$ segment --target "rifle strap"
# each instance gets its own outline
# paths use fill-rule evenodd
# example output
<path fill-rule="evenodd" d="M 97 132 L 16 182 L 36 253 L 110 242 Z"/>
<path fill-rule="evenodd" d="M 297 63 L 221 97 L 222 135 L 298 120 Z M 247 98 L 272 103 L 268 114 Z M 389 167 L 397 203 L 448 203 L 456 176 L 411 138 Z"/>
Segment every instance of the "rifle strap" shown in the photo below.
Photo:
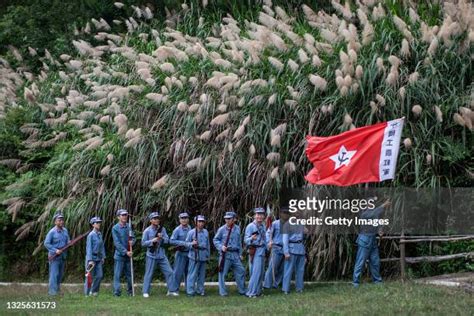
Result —
<path fill-rule="evenodd" d="M 230 238 L 234 225 L 233 223 L 229 230 L 229 232 L 226 238 L 226 240 L 224 246 L 227 247 L 229 242 Z"/>

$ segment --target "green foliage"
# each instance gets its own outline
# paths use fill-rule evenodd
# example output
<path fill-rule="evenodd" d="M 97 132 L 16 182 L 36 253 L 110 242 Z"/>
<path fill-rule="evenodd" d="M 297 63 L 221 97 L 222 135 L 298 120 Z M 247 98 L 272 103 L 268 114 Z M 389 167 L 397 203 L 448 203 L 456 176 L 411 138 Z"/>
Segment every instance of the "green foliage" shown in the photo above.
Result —
<path fill-rule="evenodd" d="M 421 277 L 459 272 L 470 272 L 474 271 L 474 267 L 470 261 L 466 260 L 462 259 L 454 259 L 440 262 L 436 264 L 430 263 L 422 263 L 418 264 L 418 267 L 413 267 L 414 271 L 413 272 L 417 277 Z M 474 241 L 470 240 L 465 241 L 448 242 L 430 243 L 425 243 L 417 245 L 415 253 L 419 256 L 427 256 L 448 255 L 452 254 L 474 252 Z"/>
<path fill-rule="evenodd" d="M 308 35 L 330 47 L 316 49 L 322 65 L 298 62 L 298 70 L 292 70 L 286 62 L 299 60 L 298 51 L 304 48 L 280 33 L 288 49 L 278 49 L 272 45 L 263 46 L 257 54 L 260 60 L 253 65 L 249 51 L 241 49 L 243 61 L 236 61 L 226 55 L 227 43 L 212 48 L 205 37 L 220 37 L 221 20 L 230 13 L 238 23 L 240 38 L 247 40 L 252 32 L 251 23 L 260 23 L 261 8 L 247 1 L 217 1 L 204 8 L 196 1 L 189 2 L 187 10 L 181 10 L 178 2 L 167 3 L 171 13 L 166 20 L 164 6 L 156 5 L 153 20 L 138 19 L 129 5 L 120 11 L 109 1 L 58 1 L 50 8 L 41 1 L 33 1 L 10 7 L 0 19 L 0 42 L 17 46 L 24 57 L 28 46 L 40 48 L 40 57 L 26 58 L 26 64 L 37 65 L 48 64 L 47 78 L 23 81 L 15 106 L 8 107 L 4 119 L 0 119 L 0 158 L 21 159 L 21 167 L 10 170 L 2 166 L 0 171 L 7 175 L 0 186 L 2 199 L 21 198 L 25 203 L 16 223 L 9 224 L 9 236 L 26 223 L 33 225 L 29 236 L 40 241 L 51 224 L 49 220 L 57 208 L 66 211 L 66 224 L 73 236 L 88 229 L 88 218 L 97 214 L 110 223 L 114 220 L 114 211 L 120 207 L 127 208 L 135 215 L 134 226 L 143 228 L 145 215 L 152 209 L 161 209 L 171 230 L 177 213 L 184 208 L 208 214 L 210 231 L 220 226 L 223 212 L 232 207 L 240 213 L 243 227 L 250 219 L 248 211 L 251 207 L 277 200 L 280 190 L 306 185 L 303 176 L 310 167 L 303 152 L 305 135 L 328 136 L 348 130 L 352 126 L 344 123 L 344 117 L 349 114 L 355 127 L 406 116 L 403 138 L 410 138 L 414 145 L 401 149 L 397 178 L 393 182 L 376 185 L 420 187 L 473 186 L 473 131 L 452 121 L 461 106 L 469 107 L 472 87 L 472 45 L 465 47 L 467 32 L 453 37 L 451 46 L 440 44 L 432 57 L 426 52 L 431 44 L 421 41 L 421 22 L 411 23 L 406 5 L 397 1 L 385 1 L 386 16 L 373 21 L 374 40 L 357 50 L 357 62 L 363 69 L 358 88 L 346 95 L 341 94 L 336 84 L 336 71 L 341 68 L 340 51 L 348 52 L 347 44 L 342 38 L 331 44 L 301 11 L 301 2 L 279 3 L 289 15 L 292 31 L 299 36 Z M 326 234 L 310 239 L 312 277 L 347 277 L 353 258 L 353 244 L 349 238 Z M 154 84 L 146 83 L 137 73 L 136 54 L 152 55 L 159 46 L 173 40 L 172 30 L 178 30 L 189 42 L 199 41 L 209 54 L 218 54 L 232 63 L 229 69 L 199 55 L 188 53 L 186 61 L 171 55 L 166 61 L 173 64 L 176 73 L 169 74 L 159 67 L 162 61 L 149 67 Z M 87 41 L 92 46 L 103 46 L 106 42 L 94 36 L 102 29 L 73 36 L 74 26 L 81 30 L 92 17 L 105 18 L 112 28 L 108 33 L 121 35 L 120 45 L 133 51 L 133 56 L 110 50 L 95 58 L 78 54 L 71 45 L 73 39 Z M 63 110 L 53 109 L 59 99 L 65 101 L 73 90 L 90 100 L 99 101 L 93 95 L 97 86 L 141 87 L 116 101 L 108 95 L 101 106 L 89 108 L 81 103 Z M 399 68 L 400 80 L 394 85 L 387 84 L 388 56 L 399 54 L 404 36 L 392 19 L 395 14 L 407 22 L 414 38 Z M 206 83 L 216 71 L 236 74 L 240 86 L 263 79 L 265 84 L 240 91 L 239 87 L 231 88 L 228 95 Z M 128 141 L 113 123 L 100 122 L 99 118 L 108 115 L 113 119 L 119 112 L 128 116 L 127 129 L 142 129 L 140 142 L 129 148 L 124 146 Z M 417 9 L 421 19 L 430 25 L 442 24 L 443 14 L 440 5 L 423 0 Z M 45 121 L 68 113 L 67 120 L 76 119 L 87 110 L 93 115 L 85 119 L 83 129 L 65 123 L 49 124 Z M 287 125 L 279 145 L 270 143 L 270 131 L 283 123 Z M 308 81 L 309 74 L 317 74 L 327 80 L 327 88 L 320 92 Z M 91 150 L 73 148 L 99 134 L 104 143 Z M 81 70 L 75 71 L 57 57 L 64 53 L 83 63 Z M 22 98 L 24 87 L 32 88 L 34 82 L 38 91 L 35 102 Z M 165 87 L 167 102 L 156 103 L 145 96 L 149 93 L 162 93 Z M 39 134 L 32 140 L 19 128 L 30 122 Z M 231 113 L 224 125 L 211 126 L 210 121 L 221 113 Z M 178 103 L 201 104 L 198 112 L 179 111 Z M 312 5 L 314 11 L 323 8 L 336 16 L 340 14 L 325 1 Z M 233 139 L 234 133 L 248 115 L 250 120 L 242 137 Z M 124 17 L 134 16 L 138 20 L 136 29 L 127 31 Z M 46 47 L 50 48 L 59 65 L 44 59 L 42 51 Z M 155 181 L 167 175 L 167 183 L 155 191 L 150 189 Z M 379 94 L 386 101 L 374 110 L 369 105 Z M 186 164 L 196 158 L 202 158 L 202 166 L 190 169 Z M 267 58 L 278 58 L 285 65 L 279 71 Z M 280 161 L 270 161 L 266 156 L 274 151 L 280 154 Z M 433 106 L 439 106 L 444 121 L 437 120 Z M 184 51 L 196 48 L 180 43 L 172 43 Z M 287 173 L 284 163 L 294 163 L 297 169 Z M 408 75 L 419 72 L 419 79 L 409 83 Z M 424 108 L 419 115 L 411 109 L 418 103 Z M 377 58 L 383 58 L 385 70 L 378 70 Z M 212 134 L 208 141 L 199 138 L 206 130 Z M 45 146 L 60 133 L 68 133 L 62 138 Z M 104 233 L 110 243 L 110 225 L 106 225 Z M 217 141 L 216 136 L 226 131 L 228 135 Z M 122 25 L 113 25 L 111 19 L 122 20 Z M 198 82 L 195 86 L 188 81 L 193 75 Z M 399 90 L 402 86 L 407 90 L 403 98 Z M 78 251 L 71 254 L 78 259 L 82 254 Z M 137 260 L 144 260 L 142 252 L 137 254 Z M 100 173 L 107 166 L 111 166 L 108 173 Z M 199 100 L 205 93 L 209 102 Z M 276 93 L 275 103 L 267 102 Z M 14 61 L 13 68 L 24 65 Z M 159 38 L 151 37 L 155 29 Z M 354 22 L 360 32 L 363 26 Z M 278 169 L 277 177 L 269 176 Z M 249 153 L 253 145 L 256 153 Z"/>
<path fill-rule="evenodd" d="M 79 314 L 132 314 L 136 313 L 145 315 L 154 314 L 158 311 L 166 315 L 171 314 L 231 314 L 254 314 L 259 315 L 269 313 L 281 315 L 301 315 L 332 314 L 345 315 L 396 314 L 410 314 L 421 315 L 428 314 L 443 315 L 452 314 L 454 310 L 461 315 L 470 314 L 473 306 L 472 295 L 466 291 L 444 287 L 439 287 L 409 282 L 387 282 L 382 285 L 363 284 L 359 289 L 355 290 L 347 283 L 306 285 L 303 293 L 292 293 L 285 295 L 279 290 L 266 290 L 265 295 L 258 299 L 253 300 L 240 296 L 234 286 L 229 286 L 229 297 L 219 297 L 217 287 L 206 287 L 206 296 L 186 297 L 183 292 L 179 297 L 166 297 L 166 287 L 152 287 L 151 297 L 147 299 L 137 295 L 133 298 L 122 297 L 118 298 L 113 297 L 110 289 L 102 286 L 98 297 L 84 297 L 80 288 L 55 298 L 56 306 L 53 312 L 60 315 Z M 1 287 L 0 292 L 0 302 L 3 306 L 7 306 L 7 302 L 49 302 L 52 300 L 45 293 L 44 288 L 36 288 L 28 287 L 28 291 L 20 287 Z"/>

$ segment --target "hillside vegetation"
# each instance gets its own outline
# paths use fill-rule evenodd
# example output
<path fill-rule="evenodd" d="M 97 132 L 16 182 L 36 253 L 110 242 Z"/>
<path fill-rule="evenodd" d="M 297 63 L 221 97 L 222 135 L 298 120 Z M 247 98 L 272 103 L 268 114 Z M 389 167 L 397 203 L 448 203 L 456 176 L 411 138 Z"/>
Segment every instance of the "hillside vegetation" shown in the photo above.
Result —
<path fill-rule="evenodd" d="M 166 16 L 155 17 L 155 11 L 145 6 L 114 5 L 128 17 L 110 21 L 98 16 L 75 30 L 72 43 L 76 51 L 57 55 L 30 47 L 28 56 L 10 45 L 7 59 L 0 58 L 0 196 L 4 209 L 2 222 L 14 222 L 16 241 L 37 240 L 35 254 L 39 251 L 55 210 L 63 210 L 71 236 L 87 230 L 89 217 L 96 215 L 106 218 L 105 234 L 108 239 L 116 208 L 125 208 L 135 215 L 135 223 L 140 230 L 145 213 L 156 209 L 173 218 L 184 209 L 210 217 L 210 228 L 219 226 L 224 212 L 234 207 L 246 221 L 251 207 L 277 201 L 280 190 L 306 185 L 303 176 L 311 167 L 304 154 L 305 135 L 332 135 L 351 129 L 405 116 L 406 120 L 396 179 L 380 185 L 420 187 L 472 186 L 474 174 L 473 153 L 474 94 L 472 65 L 474 34 L 474 10 L 469 1 L 359 1 L 333 1 L 325 12 L 305 4 L 287 7 L 274 5 L 269 0 L 244 11 L 237 8 L 231 13 L 214 10 L 213 6 L 195 2 L 183 4 L 179 10 L 165 10 Z M 352 262 L 352 241 L 345 236 L 311 236 L 311 274 L 317 277 L 346 275 Z M 41 65 L 39 70 L 32 70 L 24 60 L 33 60 Z"/>

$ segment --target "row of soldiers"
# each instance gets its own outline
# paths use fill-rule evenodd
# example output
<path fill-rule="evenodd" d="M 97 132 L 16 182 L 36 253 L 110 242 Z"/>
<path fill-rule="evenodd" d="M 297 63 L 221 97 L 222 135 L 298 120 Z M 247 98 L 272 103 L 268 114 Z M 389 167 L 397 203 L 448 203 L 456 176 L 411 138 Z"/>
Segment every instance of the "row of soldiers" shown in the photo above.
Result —
<path fill-rule="evenodd" d="M 280 220 L 273 221 L 269 227 L 265 227 L 265 210 L 261 207 L 253 209 L 254 221 L 247 225 L 243 241 L 249 253 L 249 267 L 250 277 L 247 288 L 245 284 L 245 269 L 242 262 L 244 249 L 242 245 L 241 230 L 237 223 L 236 212 L 226 212 L 224 218 L 225 224 L 218 229 L 212 241 L 219 254 L 219 295 L 228 296 L 225 280 L 229 271 L 233 272 L 239 294 L 249 297 L 259 297 L 262 293 L 262 288 L 276 288 L 281 284 L 283 293 L 288 294 L 292 277 L 295 274 L 296 292 L 302 292 L 305 261 L 304 235 L 302 230 L 282 234 Z M 205 227 L 206 219 L 202 214 L 195 218 L 195 228 L 191 228 L 189 221 L 189 214 L 185 212 L 179 214 L 180 225 L 174 229 L 170 237 L 161 223 L 160 213 L 152 212 L 148 217 L 150 224 L 143 232 L 141 244 L 146 250 L 145 274 L 143 281 L 143 297 L 149 297 L 151 290 L 151 284 L 155 270 L 158 266 L 165 277 L 169 296 L 178 296 L 180 284 L 184 280 L 187 296 L 205 295 L 204 283 L 206 272 L 206 266 L 210 256 L 210 240 L 209 233 Z M 133 253 L 130 247 L 135 245 L 135 236 L 129 224 L 129 213 L 121 208 L 116 214 L 119 222 L 112 227 L 112 235 L 115 249 L 114 254 L 114 266 L 113 291 L 115 296 L 121 296 L 121 277 L 126 276 L 128 294 L 132 295 L 133 290 L 132 259 Z M 64 225 L 64 216 L 58 212 L 53 218 L 55 225 L 48 233 L 44 243 L 49 255 L 49 294 L 54 296 L 58 293 L 64 270 L 66 251 L 60 250 L 70 243 L 68 232 Z M 92 277 L 92 282 L 85 281 L 85 294 L 94 296 L 98 294 L 103 274 L 103 266 L 106 255 L 101 230 L 102 219 L 94 216 L 90 221 L 93 230 L 87 235 L 85 267 Z M 170 264 L 163 245 L 172 245 L 176 251 L 173 269 Z M 280 218 L 288 218 L 288 208 L 281 208 Z M 266 252 L 270 252 L 268 267 L 265 273 Z"/>
<path fill-rule="evenodd" d="M 243 251 L 240 227 L 236 223 L 236 213 L 226 212 L 224 218 L 225 224 L 218 229 L 212 241 L 219 254 L 219 294 L 226 297 L 228 293 L 225 283 L 226 276 L 231 269 L 233 273 L 239 294 L 254 298 L 260 296 L 263 288 L 277 288 L 281 285 L 282 293 L 289 294 L 291 281 L 294 276 L 297 293 L 303 290 L 306 253 L 304 245 L 305 229 L 301 225 L 288 230 L 289 209 L 283 206 L 280 211 L 280 218 L 266 227 L 264 221 L 266 211 L 262 208 L 253 208 L 254 220 L 246 227 L 243 240 L 249 254 L 249 267 L 250 277 L 247 288 L 245 284 L 245 269 L 243 263 Z M 146 248 L 146 262 L 143 286 L 143 297 L 149 297 L 151 284 L 155 270 L 158 266 L 165 277 L 168 290 L 167 295 L 178 296 L 180 284 L 184 280 L 187 296 L 205 295 L 204 283 L 206 272 L 206 266 L 210 256 L 210 240 L 209 233 L 205 228 L 206 218 L 199 214 L 195 219 L 195 228 L 191 228 L 189 222 L 189 214 L 185 212 L 179 214 L 180 225 L 174 229 L 170 238 L 163 226 L 158 212 L 152 212 L 148 217 L 150 224 L 144 231 L 141 242 L 142 247 Z M 121 209 L 117 211 L 118 223 L 113 226 L 112 233 L 115 248 L 113 288 L 115 296 L 121 296 L 121 278 L 125 275 L 127 282 L 127 290 L 129 295 L 133 294 L 132 252 L 131 248 L 135 243 L 135 237 L 131 228 L 128 211 Z M 58 293 L 64 270 L 66 251 L 61 250 L 70 244 L 68 232 L 64 225 L 64 216 L 58 212 L 53 219 L 56 225 L 47 234 L 44 244 L 48 251 L 49 261 L 49 294 L 54 296 Z M 85 294 L 94 296 L 98 294 L 101 281 L 103 277 L 103 266 L 106 255 L 105 248 L 100 228 L 102 221 L 99 217 L 94 217 L 89 221 L 93 229 L 87 236 L 85 266 L 92 279 L 85 282 Z M 361 229 L 356 242 L 358 246 L 353 275 L 353 286 L 358 287 L 366 263 L 367 263 L 374 283 L 382 282 L 380 274 L 380 260 L 376 236 L 380 232 L 377 227 L 368 226 Z M 359 217 L 369 219 L 379 218 L 384 210 L 392 204 L 389 199 L 377 208 L 364 210 Z M 173 269 L 170 265 L 164 247 L 171 244 L 176 250 Z M 265 273 L 266 252 L 270 252 L 268 267 Z"/>

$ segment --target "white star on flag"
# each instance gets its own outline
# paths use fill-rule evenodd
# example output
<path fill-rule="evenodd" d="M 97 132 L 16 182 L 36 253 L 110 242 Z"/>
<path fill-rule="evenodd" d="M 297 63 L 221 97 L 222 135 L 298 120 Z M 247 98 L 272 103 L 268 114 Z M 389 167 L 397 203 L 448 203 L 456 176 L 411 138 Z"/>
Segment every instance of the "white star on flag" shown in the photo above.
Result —
<path fill-rule="evenodd" d="M 334 170 L 336 170 L 342 166 L 343 165 L 344 165 L 348 166 L 352 157 L 356 154 L 357 151 L 348 151 L 345 147 L 343 144 L 340 148 L 338 153 L 332 156 L 329 158 L 335 162 L 335 166 Z"/>

